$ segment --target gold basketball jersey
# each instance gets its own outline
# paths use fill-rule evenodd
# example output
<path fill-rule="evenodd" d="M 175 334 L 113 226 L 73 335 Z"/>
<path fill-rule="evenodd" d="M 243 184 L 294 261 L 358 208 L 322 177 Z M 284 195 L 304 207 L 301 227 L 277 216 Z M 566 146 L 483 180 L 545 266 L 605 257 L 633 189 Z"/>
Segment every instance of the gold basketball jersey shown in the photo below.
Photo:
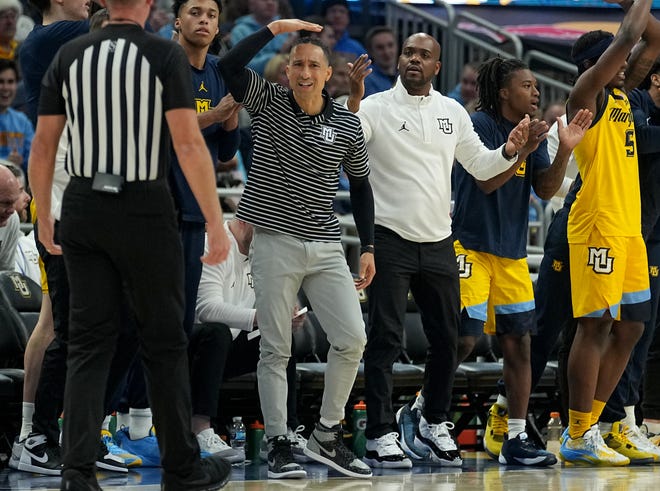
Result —
<path fill-rule="evenodd" d="M 606 91 L 606 103 L 597 120 L 574 149 L 574 153 L 583 183 L 570 212 L 568 224 L 568 238 L 570 243 L 584 243 L 596 227 L 602 236 L 635 236 L 641 234 L 641 212 L 636 141 L 633 118 L 628 98 L 622 90 L 614 88 Z"/>

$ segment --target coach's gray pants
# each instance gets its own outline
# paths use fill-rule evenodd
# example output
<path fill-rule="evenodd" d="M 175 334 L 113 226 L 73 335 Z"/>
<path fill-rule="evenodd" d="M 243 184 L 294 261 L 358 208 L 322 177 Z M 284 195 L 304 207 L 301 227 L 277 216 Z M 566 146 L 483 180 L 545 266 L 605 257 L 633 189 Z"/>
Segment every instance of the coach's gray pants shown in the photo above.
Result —
<path fill-rule="evenodd" d="M 255 227 L 252 255 L 252 271 L 255 287 L 258 326 L 261 333 L 261 354 L 257 371 L 260 400 L 265 422 L 265 433 L 269 437 L 286 434 L 286 403 L 287 393 L 286 366 L 291 355 L 291 321 L 298 291 L 302 287 L 330 343 L 325 376 L 325 385 L 320 415 L 331 422 L 344 419 L 344 409 L 355 379 L 366 341 L 364 324 L 355 286 L 340 243 L 306 241 L 287 235 Z"/>

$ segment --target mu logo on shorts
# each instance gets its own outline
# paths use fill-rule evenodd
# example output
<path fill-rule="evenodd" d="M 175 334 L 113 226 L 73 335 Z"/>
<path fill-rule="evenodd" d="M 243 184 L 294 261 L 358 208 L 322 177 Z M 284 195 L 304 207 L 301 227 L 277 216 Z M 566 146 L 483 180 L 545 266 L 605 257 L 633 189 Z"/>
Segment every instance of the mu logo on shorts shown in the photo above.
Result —
<path fill-rule="evenodd" d="M 472 263 L 467 261 L 467 254 L 457 254 L 457 263 L 459 271 L 459 278 L 467 278 L 471 277 L 472 269 Z"/>
<path fill-rule="evenodd" d="M 600 274 L 611 274 L 613 270 L 613 264 L 614 258 L 609 257 L 609 248 L 604 248 L 588 247 L 589 252 L 588 265 L 592 267 L 595 273 Z"/>
<path fill-rule="evenodd" d="M 650 265 L 649 268 L 649 275 L 652 277 L 658 277 L 660 273 L 660 267 L 656 265 Z"/>

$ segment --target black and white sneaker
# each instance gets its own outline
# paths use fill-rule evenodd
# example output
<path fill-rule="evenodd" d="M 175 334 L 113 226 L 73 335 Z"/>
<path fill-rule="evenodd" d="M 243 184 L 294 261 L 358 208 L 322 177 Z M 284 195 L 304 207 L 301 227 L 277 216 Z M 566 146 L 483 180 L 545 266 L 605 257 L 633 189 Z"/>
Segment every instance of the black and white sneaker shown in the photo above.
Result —
<path fill-rule="evenodd" d="M 31 433 L 25 440 L 18 465 L 18 469 L 23 471 L 49 475 L 60 476 L 62 469 L 60 447 L 56 445 L 49 444 L 45 435 L 35 433 Z"/>
<path fill-rule="evenodd" d="M 405 454 L 399 441 L 399 435 L 395 432 L 391 432 L 375 439 L 368 439 L 366 443 L 366 454 L 363 461 L 374 468 L 395 468 L 408 469 L 412 467 L 412 462 Z"/>
<path fill-rule="evenodd" d="M 26 439 L 20 440 L 18 436 L 17 435 L 12 446 L 12 453 L 8 463 L 8 466 L 13 469 L 19 470 L 19 465 L 25 442 Z"/>
<path fill-rule="evenodd" d="M 432 462 L 445 466 L 459 467 L 462 466 L 462 459 L 460 455 L 460 451 L 457 443 L 449 431 L 454 428 L 454 424 L 447 421 L 436 424 L 429 424 L 423 416 L 421 416 L 415 439 L 415 445 L 428 448 L 430 451 L 429 457 Z"/>
<path fill-rule="evenodd" d="M 340 424 L 330 428 L 326 428 L 318 422 L 308 441 L 304 451 L 307 456 L 330 467 L 347 476 L 358 478 L 368 478 L 372 476 L 372 472 L 370 467 L 355 456 L 353 452 L 344 445 L 343 440 L 343 431 Z"/>
<path fill-rule="evenodd" d="M 124 473 L 129 472 L 124 459 L 111 453 L 108 449 L 103 440 L 99 440 L 99 443 L 97 453 L 96 467 L 100 470 L 105 470 Z"/>
<path fill-rule="evenodd" d="M 296 462 L 293 453 L 290 440 L 284 435 L 280 435 L 269 439 L 268 444 L 269 449 L 267 462 L 268 464 L 268 477 L 274 479 L 289 479 L 306 478 L 308 473 Z"/>

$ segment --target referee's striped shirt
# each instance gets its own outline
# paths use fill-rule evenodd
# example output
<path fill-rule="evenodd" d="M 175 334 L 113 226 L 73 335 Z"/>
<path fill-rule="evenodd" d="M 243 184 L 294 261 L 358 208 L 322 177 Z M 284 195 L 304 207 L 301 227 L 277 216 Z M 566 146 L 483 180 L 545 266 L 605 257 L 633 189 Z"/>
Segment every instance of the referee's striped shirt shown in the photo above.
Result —
<path fill-rule="evenodd" d="M 194 108 L 189 65 L 185 52 L 175 43 L 145 32 L 136 24 L 111 24 L 105 28 L 78 38 L 64 45 L 54 59 L 43 80 L 39 106 L 39 115 L 65 114 L 67 118 L 66 129 L 69 143 L 65 169 L 72 176 L 91 178 L 98 172 L 120 175 L 128 182 L 150 181 L 166 177 L 170 140 L 164 113 L 172 108 Z"/>
<path fill-rule="evenodd" d="M 248 180 L 237 211 L 239 218 L 254 225 L 307 240 L 328 242 L 340 240 L 340 227 L 331 206 L 338 187 L 340 167 L 349 175 L 358 178 L 366 177 L 369 173 L 367 153 L 359 118 L 324 94 L 327 101 L 324 111 L 316 116 L 305 115 L 296 102 L 291 91 L 283 86 L 267 82 L 249 69 L 250 77 L 243 101 L 252 118 L 252 132 L 254 141 L 253 160 Z"/>

